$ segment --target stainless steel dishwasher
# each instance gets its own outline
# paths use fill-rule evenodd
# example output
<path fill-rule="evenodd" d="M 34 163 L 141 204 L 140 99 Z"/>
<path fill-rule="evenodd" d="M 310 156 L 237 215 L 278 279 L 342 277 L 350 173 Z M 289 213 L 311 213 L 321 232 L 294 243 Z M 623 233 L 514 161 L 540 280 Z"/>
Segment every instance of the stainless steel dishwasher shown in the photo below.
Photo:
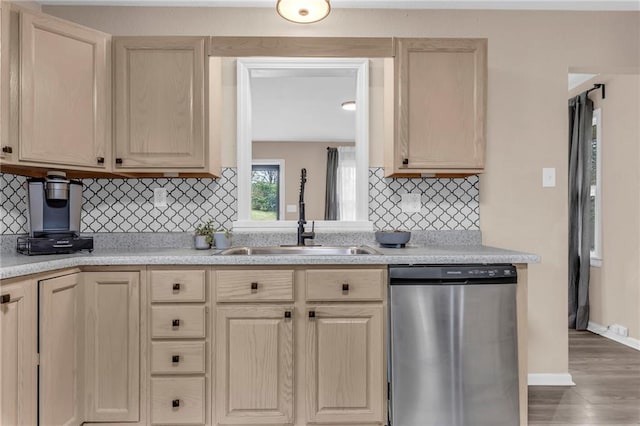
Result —
<path fill-rule="evenodd" d="M 390 270 L 390 354 L 389 361 L 390 389 L 389 426 L 515 426 L 519 424 L 519 407 L 516 309 L 516 268 L 511 265 L 391 265 Z"/>

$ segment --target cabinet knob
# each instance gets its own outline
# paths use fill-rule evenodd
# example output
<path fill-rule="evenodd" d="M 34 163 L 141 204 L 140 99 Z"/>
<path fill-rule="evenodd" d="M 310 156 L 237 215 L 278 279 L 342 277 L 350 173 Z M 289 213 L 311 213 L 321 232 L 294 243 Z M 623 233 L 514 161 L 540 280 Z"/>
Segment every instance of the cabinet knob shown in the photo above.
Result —
<path fill-rule="evenodd" d="M 174 283 L 172 289 L 173 287 L 173 291 L 179 291 L 181 287 L 181 284 L 179 283 Z"/>
<path fill-rule="evenodd" d="M 285 311 L 284 314 L 284 318 L 290 319 L 292 315 L 291 311 Z"/>
<path fill-rule="evenodd" d="M 180 361 L 180 356 L 178 355 L 173 355 L 172 358 L 172 363 L 179 363 Z"/>
<path fill-rule="evenodd" d="M 104 161 L 104 157 L 97 157 L 97 164 L 104 164 L 105 160 Z"/>
<path fill-rule="evenodd" d="M 176 319 L 172 320 L 172 326 L 175 327 L 179 327 L 180 325 L 180 321 L 179 319 Z"/>
<path fill-rule="evenodd" d="M 408 158 L 404 158 L 402 162 L 402 164 L 406 166 L 407 165 L 409 164 L 409 160 Z"/>
<path fill-rule="evenodd" d="M 176 399 L 172 400 L 172 407 L 175 408 L 179 408 L 180 406 L 180 401 L 179 399 Z"/>
<path fill-rule="evenodd" d="M 316 312 L 314 311 L 310 311 L 308 312 L 308 316 L 310 319 L 314 319 L 316 315 Z"/>
<path fill-rule="evenodd" d="M 118 165 L 122 165 L 123 163 L 123 162 L 122 158 L 117 158 L 116 157 L 115 162 Z"/>
<path fill-rule="evenodd" d="M 0 304 L 4 304 L 9 303 L 11 299 L 11 295 L 9 294 L 4 294 L 0 296 Z"/>
<path fill-rule="evenodd" d="M 258 290 L 258 282 L 252 282 L 251 285 L 251 290 Z"/>
<path fill-rule="evenodd" d="M 2 146 L 2 152 L 11 154 L 12 153 L 13 153 L 12 147 L 8 146 L 4 146 L 3 148 Z"/>
<path fill-rule="evenodd" d="M 348 292 L 349 290 L 349 285 L 348 283 L 344 283 L 343 285 L 342 283 L 342 291 L 344 292 Z"/>

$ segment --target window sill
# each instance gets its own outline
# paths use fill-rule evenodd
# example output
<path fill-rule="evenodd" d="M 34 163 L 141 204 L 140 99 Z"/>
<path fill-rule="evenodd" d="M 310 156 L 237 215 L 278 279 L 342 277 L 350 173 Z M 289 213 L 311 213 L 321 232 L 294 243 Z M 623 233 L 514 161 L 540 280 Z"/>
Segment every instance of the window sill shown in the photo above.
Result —
<path fill-rule="evenodd" d="M 601 258 L 591 257 L 590 260 L 590 266 L 593 267 L 598 267 L 598 268 L 602 266 L 602 260 Z"/>

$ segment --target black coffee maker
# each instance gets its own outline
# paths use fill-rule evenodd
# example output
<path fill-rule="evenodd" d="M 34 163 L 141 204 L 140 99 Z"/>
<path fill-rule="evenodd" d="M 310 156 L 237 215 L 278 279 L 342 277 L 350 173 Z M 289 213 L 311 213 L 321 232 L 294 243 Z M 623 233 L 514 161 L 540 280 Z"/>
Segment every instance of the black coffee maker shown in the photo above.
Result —
<path fill-rule="evenodd" d="M 29 237 L 18 237 L 17 248 L 18 252 L 29 255 L 71 253 L 81 250 L 93 251 L 93 237 L 80 237 L 80 222 L 82 202 L 82 182 L 67 179 L 64 172 L 49 171 L 46 178 L 31 178 L 25 183 L 27 195 L 27 213 L 29 232 Z"/>

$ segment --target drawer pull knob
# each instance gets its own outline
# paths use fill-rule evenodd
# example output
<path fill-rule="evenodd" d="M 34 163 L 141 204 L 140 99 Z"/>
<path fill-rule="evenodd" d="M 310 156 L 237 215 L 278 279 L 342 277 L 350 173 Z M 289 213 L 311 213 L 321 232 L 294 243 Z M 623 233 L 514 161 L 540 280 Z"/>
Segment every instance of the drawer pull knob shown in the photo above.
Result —
<path fill-rule="evenodd" d="M 404 158 L 402 162 L 403 165 L 406 166 L 409 164 L 409 160 L 408 158 Z"/>
<path fill-rule="evenodd" d="M 344 283 L 343 285 L 342 283 L 342 291 L 345 292 L 349 292 L 349 285 L 348 283 Z"/>
<path fill-rule="evenodd" d="M 284 317 L 288 319 L 291 318 L 291 313 L 292 315 L 291 311 L 285 311 L 284 313 Z"/>
<path fill-rule="evenodd" d="M 180 406 L 180 400 L 178 399 L 174 399 L 172 402 L 172 407 L 175 408 L 179 408 Z"/>
<path fill-rule="evenodd" d="M 316 315 L 316 312 L 314 311 L 310 311 L 309 310 L 308 315 L 310 319 L 314 319 Z"/>
<path fill-rule="evenodd" d="M 172 289 L 173 287 L 173 291 L 179 291 L 181 287 L 180 283 L 174 283 Z"/>
<path fill-rule="evenodd" d="M 258 282 L 252 282 L 251 285 L 251 290 L 258 290 Z"/>
<path fill-rule="evenodd" d="M 0 304 L 4 304 L 9 303 L 11 299 L 11 295 L 9 294 L 3 294 L 0 298 Z"/>
<path fill-rule="evenodd" d="M 180 356 L 178 355 L 173 355 L 172 358 L 172 363 L 179 363 L 180 361 Z"/>
<path fill-rule="evenodd" d="M 122 165 L 123 163 L 123 159 L 121 158 L 117 158 L 116 157 L 115 162 L 118 165 Z"/>
<path fill-rule="evenodd" d="M 8 146 L 4 146 L 3 148 L 2 146 L 2 152 L 11 154 L 12 153 L 13 153 L 12 147 Z"/>
<path fill-rule="evenodd" d="M 175 327 L 179 327 L 180 325 L 180 321 L 179 319 L 176 319 L 172 320 L 172 326 Z"/>
<path fill-rule="evenodd" d="M 104 164 L 105 160 L 104 161 L 104 157 L 97 157 L 96 161 L 98 162 L 96 163 L 101 165 Z"/>

